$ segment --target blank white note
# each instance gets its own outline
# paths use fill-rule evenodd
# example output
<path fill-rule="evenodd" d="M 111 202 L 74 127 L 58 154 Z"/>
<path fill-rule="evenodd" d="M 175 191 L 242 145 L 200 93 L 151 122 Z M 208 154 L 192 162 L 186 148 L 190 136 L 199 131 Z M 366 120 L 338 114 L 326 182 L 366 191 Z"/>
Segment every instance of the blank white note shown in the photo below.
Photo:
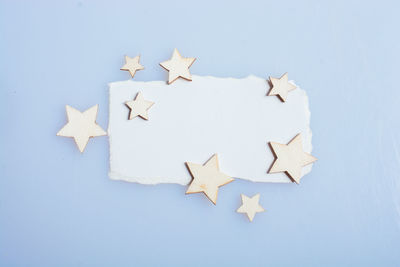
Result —
<path fill-rule="evenodd" d="M 191 177 L 184 163 L 189 162 L 204 164 L 214 153 L 218 154 L 221 171 L 233 177 L 258 182 L 292 182 L 284 173 L 272 174 L 267 173 L 274 159 L 273 155 L 268 145 L 269 141 L 288 143 L 297 133 L 302 133 L 304 151 L 310 153 L 312 149 L 311 141 L 312 135 L 309 127 L 310 117 L 306 92 L 299 88 L 290 92 L 287 101 L 283 103 L 275 96 L 266 96 L 269 86 L 266 79 L 251 76 L 242 79 L 193 76 L 192 82 L 180 79 L 168 86 L 165 81 L 139 82 L 132 80 L 110 83 L 109 113 L 110 169 L 109 175 L 111 179 L 147 184 L 172 183 L 186 185 L 191 182 Z M 148 111 L 149 121 L 137 117 L 128 121 L 129 109 L 124 103 L 133 99 L 140 90 L 143 94 L 144 98 L 155 103 Z M 311 164 L 303 168 L 303 175 L 311 171 Z"/>

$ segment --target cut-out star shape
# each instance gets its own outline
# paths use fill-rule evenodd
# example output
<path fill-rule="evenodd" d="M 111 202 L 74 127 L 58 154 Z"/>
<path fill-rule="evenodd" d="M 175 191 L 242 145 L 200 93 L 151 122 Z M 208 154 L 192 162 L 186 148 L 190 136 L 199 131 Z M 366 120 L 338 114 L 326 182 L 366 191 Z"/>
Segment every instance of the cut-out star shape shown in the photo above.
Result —
<path fill-rule="evenodd" d="M 276 158 L 268 173 L 284 172 L 298 184 L 300 183 L 302 167 L 303 167 L 316 161 L 317 159 L 310 154 L 303 151 L 302 140 L 301 134 L 297 134 L 288 144 L 282 144 L 274 142 L 269 143 L 274 154 Z"/>
<path fill-rule="evenodd" d="M 139 62 L 140 58 L 140 55 L 133 58 L 128 57 L 130 56 L 125 56 L 125 61 L 126 63 L 122 66 L 120 70 L 129 71 L 132 77 L 133 78 L 137 70 L 143 70 L 144 68 Z"/>
<path fill-rule="evenodd" d="M 126 106 L 130 108 L 129 120 L 131 120 L 136 117 L 139 116 L 144 119 L 148 121 L 148 111 L 153 105 L 155 103 L 144 99 L 142 93 L 138 92 L 134 100 L 125 102 Z"/>
<path fill-rule="evenodd" d="M 191 66 L 196 59 L 197 58 L 183 58 L 180 54 L 176 48 L 175 48 L 172 56 L 171 59 L 160 63 L 161 66 L 165 69 L 169 71 L 168 85 L 169 84 L 170 84 L 176 80 L 180 77 L 190 81 L 192 80 L 192 77 L 189 71 L 190 66 Z"/>
<path fill-rule="evenodd" d="M 286 101 L 288 93 L 293 90 L 297 88 L 296 86 L 288 81 L 288 74 L 286 73 L 284 74 L 283 74 L 281 78 L 276 78 L 270 77 L 270 81 L 272 85 L 272 87 L 268 94 L 268 96 L 272 96 L 274 95 L 278 96 L 284 103 Z"/>
<path fill-rule="evenodd" d="M 75 109 L 68 105 L 66 105 L 66 111 L 68 119 L 68 123 L 57 133 L 57 136 L 72 137 L 77 145 L 80 151 L 83 152 L 88 142 L 90 137 L 103 136 L 107 133 L 96 123 L 96 119 L 98 110 L 98 104 L 92 107 L 83 112 L 78 111 L 80 110 Z"/>
<path fill-rule="evenodd" d="M 256 213 L 262 212 L 266 211 L 264 209 L 259 203 L 260 194 L 257 194 L 252 197 L 251 198 L 243 194 L 241 194 L 242 204 L 237 211 L 239 213 L 246 213 L 249 220 L 252 222 Z"/>
<path fill-rule="evenodd" d="M 234 179 L 223 173 L 219 171 L 219 166 L 217 154 L 215 154 L 203 165 L 187 162 L 186 164 L 193 178 L 193 179 L 186 193 L 187 194 L 195 193 L 199 193 L 203 192 L 209 199 L 211 201 L 215 204 L 217 200 L 218 192 L 219 187 L 229 183 L 233 181 Z"/>

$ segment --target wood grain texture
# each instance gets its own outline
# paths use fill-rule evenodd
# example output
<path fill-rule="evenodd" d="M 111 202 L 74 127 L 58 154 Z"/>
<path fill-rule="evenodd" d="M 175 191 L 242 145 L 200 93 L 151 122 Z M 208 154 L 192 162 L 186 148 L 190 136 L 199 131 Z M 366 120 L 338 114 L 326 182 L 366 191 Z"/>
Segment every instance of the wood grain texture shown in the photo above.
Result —
<path fill-rule="evenodd" d="M 134 100 L 125 102 L 126 106 L 130 109 L 129 117 L 129 121 L 138 116 L 146 120 L 148 120 L 148 111 L 154 104 L 154 102 L 149 101 L 144 99 L 144 98 L 141 92 L 138 92 Z"/>
<path fill-rule="evenodd" d="M 130 74 L 132 78 L 133 78 L 137 70 L 142 70 L 145 68 L 139 63 L 140 57 L 140 55 L 137 56 L 131 59 L 129 56 L 125 56 L 125 63 L 121 68 L 120 70 L 127 71 L 129 71 Z"/>
<path fill-rule="evenodd" d="M 68 123 L 57 133 L 57 136 L 72 137 L 76 143 L 81 153 L 83 152 L 88 142 L 90 137 L 103 136 L 107 134 L 96 122 L 97 115 L 98 109 L 98 104 L 82 112 L 68 105 L 66 107 L 66 111 L 68 119 Z"/>
<path fill-rule="evenodd" d="M 229 183 L 233 181 L 234 179 L 223 173 L 219 171 L 219 166 L 217 154 L 214 154 L 206 163 L 202 165 L 194 163 L 186 162 L 187 167 L 193 179 L 186 192 L 186 194 L 197 193 L 203 192 L 209 199 L 214 204 L 216 204 L 218 193 L 219 187 Z"/>
<path fill-rule="evenodd" d="M 263 207 L 259 204 L 260 194 L 257 194 L 252 197 L 249 197 L 243 194 L 241 194 L 242 204 L 237 210 L 238 213 L 246 213 L 247 216 L 250 221 L 251 222 L 252 222 L 256 213 L 264 212 L 265 211 Z"/>
<path fill-rule="evenodd" d="M 300 183 L 302 166 L 303 167 L 316 161 L 317 159 L 310 154 L 303 151 L 302 140 L 301 134 L 297 134 L 288 144 L 282 144 L 274 142 L 269 143 L 272 151 L 275 156 L 275 160 L 268 173 L 284 172 L 298 184 Z"/>
<path fill-rule="evenodd" d="M 293 90 L 297 88 L 295 85 L 288 81 L 288 74 L 286 73 L 279 78 L 270 77 L 270 80 L 271 88 L 268 94 L 268 96 L 277 96 L 282 100 L 280 101 L 285 102 L 288 96 L 288 93 Z"/>
<path fill-rule="evenodd" d="M 191 81 L 192 77 L 189 71 L 190 66 L 193 64 L 196 59 L 196 58 L 183 58 L 175 47 L 171 59 L 160 63 L 161 66 L 168 71 L 169 71 L 168 84 L 170 84 L 179 78 L 182 78 Z"/>

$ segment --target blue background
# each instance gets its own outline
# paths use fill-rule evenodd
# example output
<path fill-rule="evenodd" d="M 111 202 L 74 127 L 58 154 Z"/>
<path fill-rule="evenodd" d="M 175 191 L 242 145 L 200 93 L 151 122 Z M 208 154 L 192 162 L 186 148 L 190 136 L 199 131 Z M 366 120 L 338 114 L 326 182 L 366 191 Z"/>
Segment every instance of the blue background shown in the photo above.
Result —
<path fill-rule="evenodd" d="M 400 266 L 400 135 L 399 28 L 399 1 L 248 1 L 150 1 L 6 1 L 2 0 L 0 6 L 0 266 L 206 266 L 292 265 L 298 266 Z M 108 177 L 108 137 L 91 139 L 84 153 L 80 154 L 72 139 L 57 137 L 56 133 L 66 122 L 65 105 L 69 104 L 81 110 L 99 103 L 98 123 L 106 130 L 108 121 L 108 82 L 130 79 L 129 73 L 118 70 L 124 62 L 123 55 L 142 55 L 141 61 L 146 69 L 137 73 L 134 80 L 166 80 L 168 74 L 157 63 L 169 58 L 176 46 L 184 56 L 198 57 L 191 69 L 192 74 L 226 77 L 245 77 L 251 73 L 265 78 L 286 72 L 309 94 L 314 147 L 313 154 L 320 159 L 314 166 L 312 173 L 304 177 L 301 184 L 266 184 L 237 181 L 221 188 L 217 206 L 213 206 L 202 194 L 185 195 L 185 187 L 174 185 L 149 186 L 112 181 Z M 240 204 L 240 193 L 251 195 L 261 192 L 261 203 L 268 212 L 256 215 L 254 222 L 250 224 L 244 215 L 234 212 Z"/>

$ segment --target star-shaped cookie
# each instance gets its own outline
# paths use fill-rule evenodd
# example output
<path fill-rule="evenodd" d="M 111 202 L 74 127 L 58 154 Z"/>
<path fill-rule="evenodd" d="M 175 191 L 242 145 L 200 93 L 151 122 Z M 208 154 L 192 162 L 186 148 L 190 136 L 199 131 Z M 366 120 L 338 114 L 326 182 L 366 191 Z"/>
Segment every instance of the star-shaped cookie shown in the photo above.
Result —
<path fill-rule="evenodd" d="M 308 153 L 303 151 L 302 140 L 301 134 L 297 134 L 288 144 L 282 144 L 274 142 L 269 143 L 272 150 L 275 156 L 275 160 L 269 171 L 271 173 L 284 172 L 298 184 L 299 184 L 302 174 L 301 176 L 302 167 L 312 163 L 316 161 L 317 159 Z"/>
<path fill-rule="evenodd" d="M 243 194 L 241 194 L 242 204 L 237 211 L 239 213 L 246 213 L 249 220 L 252 222 L 256 213 L 262 212 L 266 211 L 264 209 L 259 203 L 260 194 L 257 194 L 252 197 L 251 198 Z"/>
<path fill-rule="evenodd" d="M 199 193 L 203 192 L 209 199 L 211 201 L 216 204 L 218 192 L 219 187 L 224 185 L 233 181 L 234 179 L 223 173 L 219 171 L 219 166 L 217 154 L 214 154 L 206 163 L 202 165 L 188 162 L 186 164 L 193 178 L 193 179 L 186 193 L 187 194 L 195 193 Z"/>
<path fill-rule="evenodd" d="M 180 54 L 176 48 L 175 48 L 172 56 L 171 59 L 160 63 L 161 66 L 165 69 L 169 71 L 168 85 L 169 84 L 170 84 L 180 77 L 190 81 L 192 80 L 192 77 L 189 71 L 190 66 L 191 66 L 196 59 L 197 58 L 183 58 Z"/>
<path fill-rule="evenodd" d="M 286 73 L 284 74 L 283 74 L 281 78 L 276 78 L 270 77 L 270 81 L 272 85 L 272 87 L 269 92 L 268 96 L 276 95 L 284 102 L 286 101 L 288 93 L 289 92 L 297 88 L 296 86 L 288 81 L 288 74 Z"/>
<path fill-rule="evenodd" d="M 73 137 L 80 151 L 83 152 L 88 142 L 90 137 L 103 136 L 107 133 L 96 123 L 96 119 L 98 110 L 98 104 L 92 107 L 83 112 L 75 109 L 68 105 L 66 105 L 66 110 L 68 119 L 68 123 L 57 133 L 57 136 Z"/>
<path fill-rule="evenodd" d="M 140 57 L 140 55 L 133 58 L 128 57 L 130 56 L 125 56 L 125 59 L 126 63 L 122 66 L 120 70 L 129 71 L 132 77 L 133 78 L 137 70 L 142 70 L 145 68 L 139 63 Z"/>
<path fill-rule="evenodd" d="M 142 93 L 138 92 L 134 100 L 125 102 L 126 106 L 130 108 L 129 120 L 131 120 L 136 117 L 139 116 L 144 119 L 148 121 L 148 111 L 152 106 L 155 103 L 144 99 Z"/>

